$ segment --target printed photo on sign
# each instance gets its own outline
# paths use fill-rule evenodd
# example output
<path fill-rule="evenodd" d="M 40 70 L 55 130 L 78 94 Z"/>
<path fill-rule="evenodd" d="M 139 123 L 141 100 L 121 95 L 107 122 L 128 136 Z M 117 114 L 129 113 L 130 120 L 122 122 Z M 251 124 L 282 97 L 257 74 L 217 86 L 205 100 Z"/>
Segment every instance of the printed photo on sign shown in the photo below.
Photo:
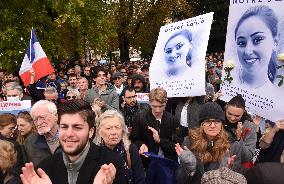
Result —
<path fill-rule="evenodd" d="M 281 67 L 284 63 L 279 57 L 284 50 L 283 44 L 284 40 L 284 29 L 283 25 L 284 17 L 284 1 L 256 2 L 238 3 L 231 1 L 229 12 L 228 24 L 225 51 L 224 57 L 223 82 L 221 89 L 224 95 L 222 99 L 228 101 L 237 94 L 241 94 L 245 99 L 248 110 L 270 120 L 275 121 L 284 117 L 284 105 L 281 100 L 284 93 L 284 87 L 283 83 L 284 71 Z"/>
<path fill-rule="evenodd" d="M 169 97 L 173 97 L 196 96 L 205 95 L 205 57 L 210 31 L 213 17 L 213 13 L 208 13 L 203 15 L 184 20 L 166 25 L 161 27 L 158 39 L 150 67 L 149 72 L 150 83 L 151 89 L 159 87 L 166 89 Z"/>

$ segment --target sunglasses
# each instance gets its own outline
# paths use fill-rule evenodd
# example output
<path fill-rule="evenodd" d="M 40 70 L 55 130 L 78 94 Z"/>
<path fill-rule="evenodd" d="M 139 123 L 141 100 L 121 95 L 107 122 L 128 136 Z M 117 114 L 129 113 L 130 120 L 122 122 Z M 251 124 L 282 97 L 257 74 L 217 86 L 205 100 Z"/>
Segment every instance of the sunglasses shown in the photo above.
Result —
<path fill-rule="evenodd" d="M 76 96 L 68 96 L 66 97 L 69 101 L 72 97 L 72 99 L 76 99 Z"/>

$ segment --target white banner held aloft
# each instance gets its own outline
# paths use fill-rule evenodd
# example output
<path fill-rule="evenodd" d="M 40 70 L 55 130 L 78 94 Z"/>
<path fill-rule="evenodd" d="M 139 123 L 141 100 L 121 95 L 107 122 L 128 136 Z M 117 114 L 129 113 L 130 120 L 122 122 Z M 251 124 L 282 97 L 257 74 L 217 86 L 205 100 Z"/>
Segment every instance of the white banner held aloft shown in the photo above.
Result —
<path fill-rule="evenodd" d="M 31 100 L 24 100 L 22 101 L 4 101 L 0 102 L 0 114 L 9 113 L 16 115 L 21 111 L 27 111 L 29 112 L 31 108 Z"/>
<path fill-rule="evenodd" d="M 284 52 L 284 1 L 271 0 L 261 1 L 239 1 L 231 0 L 229 11 L 228 23 L 225 50 L 224 58 L 223 81 L 221 88 L 224 95 L 221 99 L 225 101 L 229 101 L 234 96 L 238 93 L 242 95 L 246 102 L 246 106 L 249 111 L 272 121 L 275 121 L 284 118 L 284 104 L 282 99 L 284 92 L 284 85 L 278 86 L 282 78 L 278 76 L 284 76 L 283 68 L 277 67 L 284 64 L 277 56 Z M 230 64 L 235 66 L 230 69 Z"/>
<path fill-rule="evenodd" d="M 136 93 L 136 98 L 138 103 L 149 103 L 149 93 Z"/>
<path fill-rule="evenodd" d="M 161 87 L 167 91 L 168 97 L 175 97 L 196 96 L 205 95 L 205 58 L 210 31 L 213 18 L 213 13 L 209 13 L 195 17 L 170 24 L 161 27 L 158 39 L 150 67 L 149 72 L 150 85 L 151 89 Z"/>

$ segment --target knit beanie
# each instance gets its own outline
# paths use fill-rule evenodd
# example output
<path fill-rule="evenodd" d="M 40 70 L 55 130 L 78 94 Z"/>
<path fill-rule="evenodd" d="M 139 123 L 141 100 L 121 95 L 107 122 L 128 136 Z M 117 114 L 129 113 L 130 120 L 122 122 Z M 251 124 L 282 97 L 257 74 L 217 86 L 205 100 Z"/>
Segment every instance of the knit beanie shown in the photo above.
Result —
<path fill-rule="evenodd" d="M 247 182 L 244 176 L 238 173 L 233 171 L 226 167 L 222 167 L 222 168 L 215 170 L 208 171 L 204 173 L 201 180 L 201 184 L 247 184 Z"/>
<path fill-rule="evenodd" d="M 199 123 L 207 119 L 218 119 L 222 121 L 224 124 L 225 120 L 225 114 L 221 107 L 215 102 L 207 102 L 209 103 L 205 103 L 202 107 L 199 114 Z"/>

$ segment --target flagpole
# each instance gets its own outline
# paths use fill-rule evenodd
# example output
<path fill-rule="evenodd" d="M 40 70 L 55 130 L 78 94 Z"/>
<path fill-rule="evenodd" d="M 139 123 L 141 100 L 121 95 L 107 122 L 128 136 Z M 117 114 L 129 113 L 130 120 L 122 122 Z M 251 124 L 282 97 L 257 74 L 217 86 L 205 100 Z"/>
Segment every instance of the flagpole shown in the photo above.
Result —
<path fill-rule="evenodd" d="M 29 54 L 30 64 L 32 62 L 31 59 L 32 59 L 31 55 L 33 54 L 31 54 L 32 48 L 32 35 L 33 27 L 32 27 L 30 41 L 30 47 Z"/>

